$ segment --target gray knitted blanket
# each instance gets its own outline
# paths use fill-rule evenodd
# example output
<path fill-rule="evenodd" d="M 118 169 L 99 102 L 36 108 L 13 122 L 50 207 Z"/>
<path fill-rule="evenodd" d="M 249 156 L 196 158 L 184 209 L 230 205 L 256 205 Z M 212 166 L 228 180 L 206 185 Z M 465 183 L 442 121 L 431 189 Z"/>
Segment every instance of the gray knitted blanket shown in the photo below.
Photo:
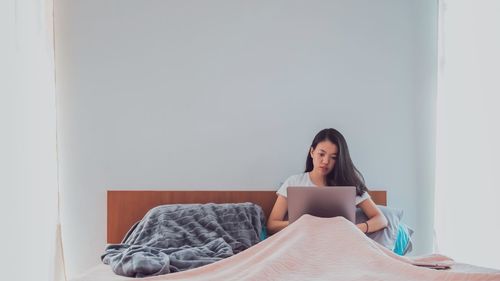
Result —
<path fill-rule="evenodd" d="M 165 274 L 189 269 L 212 263 L 240 252 L 259 242 L 265 222 L 265 216 L 260 206 L 252 203 L 224 204 L 182 204 L 158 206 L 150 210 L 145 216 L 127 235 L 121 244 L 109 244 L 101 258 L 104 263 L 110 265 L 115 273 L 123 276 L 134 277 L 142 277 Z"/>

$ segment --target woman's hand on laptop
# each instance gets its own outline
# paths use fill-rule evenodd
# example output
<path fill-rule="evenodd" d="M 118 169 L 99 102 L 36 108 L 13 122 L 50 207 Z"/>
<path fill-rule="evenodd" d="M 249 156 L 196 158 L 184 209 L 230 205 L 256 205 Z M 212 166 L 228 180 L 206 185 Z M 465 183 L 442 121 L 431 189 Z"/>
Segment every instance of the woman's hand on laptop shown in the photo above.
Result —
<path fill-rule="evenodd" d="M 284 220 L 287 212 L 288 207 L 287 200 L 286 198 L 280 195 L 278 195 L 278 197 L 268 219 L 267 226 L 267 230 L 269 234 L 273 234 L 288 226 L 289 222 Z"/>

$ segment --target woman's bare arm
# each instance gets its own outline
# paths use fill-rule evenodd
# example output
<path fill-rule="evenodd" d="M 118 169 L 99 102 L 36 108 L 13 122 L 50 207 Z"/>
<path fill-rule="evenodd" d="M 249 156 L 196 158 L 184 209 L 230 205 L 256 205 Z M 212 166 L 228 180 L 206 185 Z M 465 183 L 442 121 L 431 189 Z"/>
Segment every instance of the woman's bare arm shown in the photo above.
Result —
<path fill-rule="evenodd" d="M 386 227 L 387 227 L 388 222 L 386 218 L 381 211 L 372 200 L 373 199 L 369 198 L 357 205 L 361 208 L 368 218 L 367 222 L 368 226 L 368 233 L 374 232 Z M 367 232 L 367 226 L 365 223 L 361 223 L 356 225 L 362 232 Z"/>
<path fill-rule="evenodd" d="M 288 221 L 284 221 L 284 218 L 287 212 L 288 207 L 287 206 L 287 200 L 284 196 L 278 195 L 278 197 L 274 205 L 268 220 L 267 223 L 267 230 L 269 234 L 273 234 L 288 226 Z"/>

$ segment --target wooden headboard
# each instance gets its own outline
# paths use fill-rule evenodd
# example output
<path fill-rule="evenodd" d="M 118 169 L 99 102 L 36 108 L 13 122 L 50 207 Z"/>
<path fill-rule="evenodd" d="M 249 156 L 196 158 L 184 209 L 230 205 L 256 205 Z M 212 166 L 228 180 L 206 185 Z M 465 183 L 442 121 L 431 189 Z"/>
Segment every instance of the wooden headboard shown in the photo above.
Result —
<path fill-rule="evenodd" d="M 252 202 L 260 205 L 263 209 L 266 216 L 268 218 L 277 196 L 275 191 L 175 191 L 171 190 L 167 191 L 149 191 L 145 190 L 131 191 L 111 190 L 107 192 L 107 243 L 120 243 L 124 236 L 134 223 L 138 221 L 152 208 L 157 206 L 166 204 L 213 203 L 233 203 Z M 386 191 L 369 191 L 374 202 L 379 205 L 387 205 Z"/>

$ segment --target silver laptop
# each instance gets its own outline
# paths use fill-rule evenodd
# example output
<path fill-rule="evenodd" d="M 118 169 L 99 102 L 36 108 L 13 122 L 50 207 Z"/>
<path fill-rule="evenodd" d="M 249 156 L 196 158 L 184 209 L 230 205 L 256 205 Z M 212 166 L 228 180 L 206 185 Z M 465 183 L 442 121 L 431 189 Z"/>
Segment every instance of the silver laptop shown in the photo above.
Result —
<path fill-rule="evenodd" d="M 355 214 L 356 208 L 355 204 L 356 190 L 355 186 L 341 186 L 319 187 L 306 187 L 291 186 L 287 188 L 288 215 L 289 222 L 290 224 L 300 218 L 302 215 L 307 214 L 319 217 L 331 217 L 342 216 L 354 223 L 355 221 Z"/>

